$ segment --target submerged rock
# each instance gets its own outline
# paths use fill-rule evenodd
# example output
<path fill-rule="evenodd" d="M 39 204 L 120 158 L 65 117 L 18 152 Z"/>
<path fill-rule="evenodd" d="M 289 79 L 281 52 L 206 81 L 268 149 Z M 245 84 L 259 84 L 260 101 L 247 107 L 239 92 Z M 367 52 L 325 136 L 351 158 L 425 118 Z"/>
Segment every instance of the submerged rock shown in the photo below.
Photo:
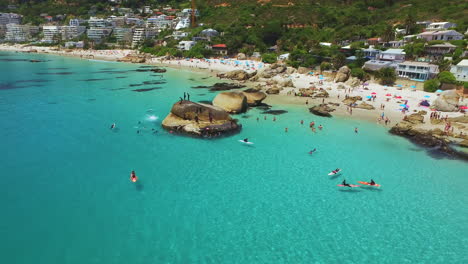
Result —
<path fill-rule="evenodd" d="M 189 101 L 179 101 L 173 105 L 171 111 L 162 123 L 162 127 L 173 132 L 178 132 L 198 136 L 217 136 L 232 133 L 240 130 L 241 126 L 236 120 L 232 119 L 230 115 L 225 111 L 218 107 L 210 105 L 197 103 Z M 209 121 L 211 116 L 212 122 Z"/>
<path fill-rule="evenodd" d="M 267 111 L 263 111 L 261 114 L 279 115 L 284 114 L 289 112 L 285 110 L 265 110 Z"/>

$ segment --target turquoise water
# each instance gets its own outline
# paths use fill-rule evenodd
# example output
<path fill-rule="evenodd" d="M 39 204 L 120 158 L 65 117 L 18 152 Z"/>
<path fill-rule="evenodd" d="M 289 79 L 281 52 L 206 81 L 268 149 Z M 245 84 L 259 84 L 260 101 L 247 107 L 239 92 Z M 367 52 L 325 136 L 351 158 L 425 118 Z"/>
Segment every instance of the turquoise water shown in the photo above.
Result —
<path fill-rule="evenodd" d="M 468 163 L 434 156 L 404 139 L 387 134 L 382 127 L 367 122 L 344 119 L 326 119 L 313 116 L 303 107 L 274 106 L 290 111 L 273 122 L 271 116 L 265 121 L 257 108 L 238 116 L 244 128 L 239 135 L 213 140 L 205 140 L 171 135 L 160 129 L 160 122 L 180 95 L 187 90 L 194 101 L 211 100 L 215 94 L 203 89 L 190 89 L 195 85 L 211 84 L 217 81 L 202 74 L 170 69 L 164 76 L 167 83 L 155 85 L 128 86 L 161 79 L 149 72 L 135 72 L 139 65 L 91 61 L 35 54 L 0 53 L 0 132 L 2 156 L 0 166 L 4 178 L 0 194 L 0 255 L 3 263 L 301 263 L 467 263 L 468 224 L 468 201 L 466 189 L 468 182 Z M 379 189 L 356 188 L 349 190 L 336 187 L 344 177 L 349 182 L 374 180 L 383 186 Z M 314 134 L 298 122 L 302 119 L 307 123 L 313 120 L 326 128 Z M 326 174 L 337 167 L 345 169 L 342 176 L 332 178 Z M 130 170 L 135 170 L 139 178 L 136 185 L 129 181 Z M 148 121 L 148 109 L 161 119 L 154 123 Z M 242 145 L 237 140 L 245 137 L 254 142 L 253 146 Z M 21 60 L 31 58 L 48 60 L 39 64 Z M 144 93 L 131 89 L 161 87 Z M 112 132 L 109 128 L 114 121 L 119 131 Z M 319 149 L 312 156 L 306 153 L 313 148 Z M 354 133 L 354 126 L 359 126 L 359 134 Z M 160 131 L 153 135 L 152 127 Z"/>

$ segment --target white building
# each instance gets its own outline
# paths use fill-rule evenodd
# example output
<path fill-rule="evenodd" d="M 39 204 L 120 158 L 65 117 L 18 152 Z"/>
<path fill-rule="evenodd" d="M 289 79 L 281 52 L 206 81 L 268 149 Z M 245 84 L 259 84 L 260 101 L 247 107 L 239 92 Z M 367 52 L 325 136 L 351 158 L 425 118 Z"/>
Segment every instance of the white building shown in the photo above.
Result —
<path fill-rule="evenodd" d="M 61 28 L 62 40 L 68 40 L 72 39 L 77 38 L 83 34 L 86 30 L 86 27 L 84 26 L 62 26 Z"/>
<path fill-rule="evenodd" d="M 133 29 L 129 28 L 125 28 L 117 27 L 118 28 L 114 28 L 113 33 L 116 38 L 118 42 L 126 42 L 130 43 L 132 41 L 133 37 Z"/>
<path fill-rule="evenodd" d="M 169 19 L 169 17 L 165 15 L 160 15 L 160 16 L 148 18 L 147 21 L 147 27 L 160 28 L 158 29 L 168 28 L 172 28 L 173 20 L 171 19 Z"/>
<path fill-rule="evenodd" d="M 190 34 L 188 32 L 176 31 L 174 31 L 172 35 L 172 37 L 176 40 L 178 40 L 186 37 Z"/>
<path fill-rule="evenodd" d="M 181 29 L 190 27 L 191 23 L 189 18 L 182 18 L 177 24 L 175 28 L 176 30 L 180 30 Z"/>
<path fill-rule="evenodd" d="M 438 66 L 423 62 L 419 62 L 408 61 L 398 64 L 396 71 L 399 77 L 420 80 L 427 80 L 432 78 L 436 76 L 439 72 Z"/>
<path fill-rule="evenodd" d="M 455 76 L 458 82 L 459 81 L 468 82 L 468 59 L 465 59 L 461 61 L 457 64 L 458 65 L 452 66 L 451 71 Z"/>
<path fill-rule="evenodd" d="M 428 31 L 433 31 L 446 30 L 450 28 L 455 28 L 457 25 L 453 23 L 447 22 L 434 22 L 429 24 L 426 29 Z"/>
<path fill-rule="evenodd" d="M 34 34 L 38 33 L 39 29 L 37 26 L 25 25 L 11 24 L 7 24 L 6 27 L 5 39 L 6 41 L 15 42 L 23 42 L 30 41 L 31 39 L 31 35 Z"/>
<path fill-rule="evenodd" d="M 12 13 L 0 13 L 0 25 L 13 24 L 21 24 L 22 16 L 18 14 Z"/>
<path fill-rule="evenodd" d="M 191 49 L 194 45 L 195 47 L 196 42 L 194 41 L 180 41 L 178 44 L 178 48 L 179 50 L 183 50 L 187 51 Z"/>
<path fill-rule="evenodd" d="M 368 59 L 372 60 L 376 58 L 381 52 L 381 50 L 375 49 L 372 47 L 370 47 L 366 49 L 362 49 L 363 53 L 363 56 Z"/>
<path fill-rule="evenodd" d="M 379 60 L 390 61 L 394 61 L 396 62 L 401 61 L 402 63 L 405 59 L 405 53 L 403 49 L 387 49 L 389 50 L 383 51 L 377 56 L 378 61 Z"/>
<path fill-rule="evenodd" d="M 70 19 L 69 24 L 69 26 L 81 26 L 79 25 L 85 22 L 85 21 L 81 19 Z"/>
<path fill-rule="evenodd" d="M 87 35 L 89 39 L 97 43 L 99 43 L 105 38 L 109 36 L 112 32 L 112 28 L 91 28 L 87 30 Z"/>
<path fill-rule="evenodd" d="M 109 24 L 107 20 L 100 18 L 95 17 L 91 17 L 88 21 L 88 24 L 90 28 L 106 28 Z"/>
<path fill-rule="evenodd" d="M 145 28 L 135 28 L 134 30 L 132 42 L 132 47 L 134 47 L 138 46 L 138 44 L 144 41 L 146 37 L 146 35 Z"/>
<path fill-rule="evenodd" d="M 43 33 L 44 37 L 43 38 L 43 42 L 50 43 L 58 42 L 60 37 L 60 27 L 58 26 L 48 25 L 50 26 L 43 26 Z"/>
<path fill-rule="evenodd" d="M 418 34 L 418 38 L 425 39 L 426 41 L 437 40 L 442 40 L 446 41 L 455 40 L 460 40 L 464 38 L 463 34 L 460 33 L 454 30 L 445 30 L 443 31 L 429 31 Z"/>
<path fill-rule="evenodd" d="M 397 64 L 391 61 L 372 60 L 370 60 L 365 62 L 363 68 L 368 70 L 375 71 L 379 70 L 383 68 L 397 68 Z"/>

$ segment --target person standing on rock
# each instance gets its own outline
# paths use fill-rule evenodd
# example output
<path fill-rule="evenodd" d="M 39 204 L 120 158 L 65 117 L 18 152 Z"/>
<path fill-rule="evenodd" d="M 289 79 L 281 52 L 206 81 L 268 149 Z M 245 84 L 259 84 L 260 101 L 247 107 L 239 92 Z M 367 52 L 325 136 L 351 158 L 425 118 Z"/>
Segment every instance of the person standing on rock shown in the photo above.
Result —
<path fill-rule="evenodd" d="M 190 101 L 190 95 L 191 94 L 187 93 L 187 100 Z"/>
<path fill-rule="evenodd" d="M 186 100 L 186 93 L 184 91 L 183 96 L 183 100 Z"/>
<path fill-rule="evenodd" d="M 210 123 L 213 123 L 213 117 L 211 112 L 209 112 L 209 119 Z"/>
<path fill-rule="evenodd" d="M 197 123 L 199 123 L 199 118 L 197 114 L 195 117 L 196 124 Z"/>

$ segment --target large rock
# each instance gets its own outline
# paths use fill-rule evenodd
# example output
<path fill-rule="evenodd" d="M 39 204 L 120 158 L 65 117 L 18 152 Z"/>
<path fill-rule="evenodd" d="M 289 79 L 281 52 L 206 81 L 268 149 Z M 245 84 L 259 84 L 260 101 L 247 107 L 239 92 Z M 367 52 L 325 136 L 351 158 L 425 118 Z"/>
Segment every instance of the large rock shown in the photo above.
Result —
<path fill-rule="evenodd" d="M 243 70 L 234 70 L 232 71 L 220 74 L 218 74 L 218 77 L 223 78 L 242 81 L 243 80 L 247 80 L 251 78 L 257 74 L 257 72 L 255 71 L 251 73 L 249 73 Z"/>
<path fill-rule="evenodd" d="M 230 113 L 240 113 L 244 112 L 247 108 L 247 100 L 246 96 L 242 93 L 238 92 L 223 92 L 221 93 L 220 93 L 215 97 L 213 101 L 213 105 L 219 107 L 224 110 Z"/>
<path fill-rule="evenodd" d="M 447 112 L 453 112 L 458 111 L 458 107 L 460 96 L 456 91 L 457 90 L 449 90 L 441 93 L 437 99 L 436 99 L 432 105 L 434 108 L 440 111 Z"/>
<path fill-rule="evenodd" d="M 242 127 L 234 120 L 230 117 L 228 113 L 219 107 L 187 101 L 179 101 L 173 105 L 171 111 L 162 123 L 162 127 L 173 132 L 178 132 L 200 136 L 216 136 L 237 131 Z M 210 122 L 210 117 L 213 119 Z M 196 120 L 198 117 L 198 123 Z"/>
<path fill-rule="evenodd" d="M 282 87 L 293 87 L 293 88 L 295 87 L 293 81 L 290 79 L 286 79 L 281 81 L 277 84 L 280 85 Z"/>
<path fill-rule="evenodd" d="M 415 113 L 408 116 L 406 116 L 404 120 L 410 123 L 415 125 L 424 123 L 424 112 L 426 111 L 420 111 L 422 112 Z"/>
<path fill-rule="evenodd" d="M 267 96 L 266 94 L 258 90 L 252 89 L 246 89 L 248 90 L 244 90 L 243 93 L 245 96 L 247 100 L 247 104 L 250 106 L 257 106 L 261 104 L 262 102 Z"/>
<path fill-rule="evenodd" d="M 449 121 L 463 123 L 468 123 L 468 116 L 460 116 L 458 117 L 448 118 Z"/>
<path fill-rule="evenodd" d="M 280 74 L 286 71 L 287 69 L 287 67 L 285 65 L 281 64 L 273 64 L 268 68 L 264 69 L 263 71 L 259 73 L 259 77 L 268 79 Z"/>
<path fill-rule="evenodd" d="M 244 53 L 238 53 L 237 55 L 237 59 L 240 60 L 246 60 L 247 57 L 246 56 Z"/>
<path fill-rule="evenodd" d="M 329 93 L 325 90 L 320 90 L 316 93 L 315 93 L 313 97 L 318 98 L 327 98 L 329 97 Z"/>
<path fill-rule="evenodd" d="M 296 69 L 292 67 L 287 67 L 286 72 L 286 74 L 292 74 L 296 72 Z"/>
<path fill-rule="evenodd" d="M 317 105 L 310 108 L 309 109 L 310 112 L 316 115 L 326 117 L 331 117 L 333 116 L 329 113 L 332 112 L 335 110 L 335 109 L 328 106 L 329 105 L 323 104 L 319 104 L 321 105 Z"/>
<path fill-rule="evenodd" d="M 363 102 L 357 106 L 355 107 L 357 108 L 369 110 L 374 110 L 375 108 L 374 106 L 365 102 Z"/>
<path fill-rule="evenodd" d="M 298 73 L 301 74 L 306 74 L 312 71 L 311 69 L 304 67 L 299 67 L 298 69 Z"/>
<path fill-rule="evenodd" d="M 345 66 L 342 66 L 338 71 L 335 77 L 335 82 L 343 82 L 347 81 L 350 75 L 350 71 L 349 67 Z"/>
<path fill-rule="evenodd" d="M 357 101 L 361 101 L 362 99 L 362 97 L 360 96 L 355 96 L 353 97 L 349 97 L 343 100 L 342 102 L 347 105 L 356 103 Z"/>
<path fill-rule="evenodd" d="M 359 79 L 355 77 L 352 77 L 350 78 L 344 83 L 352 87 L 358 87 L 360 85 L 360 81 Z"/>
<path fill-rule="evenodd" d="M 276 87 L 273 87 L 266 90 L 267 95 L 268 94 L 279 94 L 280 92 L 280 88 Z"/>

